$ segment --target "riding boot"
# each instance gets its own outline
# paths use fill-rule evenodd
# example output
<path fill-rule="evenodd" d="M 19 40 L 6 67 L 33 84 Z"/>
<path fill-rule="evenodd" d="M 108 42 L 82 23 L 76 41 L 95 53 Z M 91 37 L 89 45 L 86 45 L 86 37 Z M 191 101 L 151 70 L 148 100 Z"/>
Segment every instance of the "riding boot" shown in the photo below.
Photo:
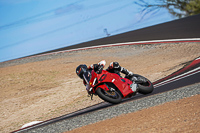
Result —
<path fill-rule="evenodd" d="M 131 88 L 133 92 L 137 92 L 139 87 L 138 86 L 136 83 L 134 83 L 130 85 Z"/>

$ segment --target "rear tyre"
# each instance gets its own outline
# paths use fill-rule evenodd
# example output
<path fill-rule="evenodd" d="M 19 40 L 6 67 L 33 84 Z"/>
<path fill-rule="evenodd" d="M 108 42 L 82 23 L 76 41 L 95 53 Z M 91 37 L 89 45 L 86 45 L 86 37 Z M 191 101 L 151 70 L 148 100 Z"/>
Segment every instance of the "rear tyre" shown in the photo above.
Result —
<path fill-rule="evenodd" d="M 154 89 L 153 85 L 150 80 L 149 80 L 146 78 L 142 76 L 138 75 L 139 78 L 141 78 L 145 79 L 145 82 L 139 83 L 138 84 L 138 88 L 139 86 L 138 92 L 142 94 L 147 94 L 151 93 Z"/>
<path fill-rule="evenodd" d="M 122 98 L 120 94 L 115 90 L 110 91 L 106 91 L 103 89 L 99 87 L 100 88 L 97 88 L 96 92 L 99 97 L 105 101 L 109 102 L 110 103 L 116 104 L 121 102 Z"/>

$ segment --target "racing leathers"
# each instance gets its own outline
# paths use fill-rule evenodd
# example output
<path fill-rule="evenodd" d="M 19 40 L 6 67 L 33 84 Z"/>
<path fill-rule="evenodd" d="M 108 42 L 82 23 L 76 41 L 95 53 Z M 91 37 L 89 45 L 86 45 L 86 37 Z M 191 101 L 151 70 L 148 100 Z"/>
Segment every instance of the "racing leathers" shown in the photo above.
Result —
<path fill-rule="evenodd" d="M 133 75 L 134 74 L 130 71 L 129 71 L 123 67 L 120 66 L 118 62 L 111 62 L 109 66 L 106 70 L 107 71 L 111 73 L 115 73 L 119 75 L 120 77 L 120 72 L 121 72 L 127 76 L 129 76 L 129 77 Z M 93 64 L 88 67 L 88 70 L 93 70 L 97 73 L 101 73 L 103 69 L 104 68 L 106 63 L 105 60 L 103 60 L 97 64 Z"/>
<path fill-rule="evenodd" d="M 120 77 L 120 72 L 121 72 L 127 76 L 131 76 L 134 74 L 123 67 L 120 66 L 118 62 L 111 62 L 109 66 L 106 70 L 111 73 L 115 73 L 119 75 Z"/>

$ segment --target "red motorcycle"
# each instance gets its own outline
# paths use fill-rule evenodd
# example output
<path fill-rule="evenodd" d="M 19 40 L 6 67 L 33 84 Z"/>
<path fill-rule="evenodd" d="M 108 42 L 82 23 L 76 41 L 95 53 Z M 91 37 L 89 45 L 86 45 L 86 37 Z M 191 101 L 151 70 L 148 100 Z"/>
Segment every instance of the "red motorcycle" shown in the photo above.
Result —
<path fill-rule="evenodd" d="M 89 94 L 93 96 L 93 94 L 98 96 L 105 101 L 116 104 L 116 103 L 120 103 L 122 99 L 127 98 L 129 98 L 133 96 L 138 92 L 142 94 L 147 94 L 151 93 L 154 89 L 154 88 L 151 82 L 146 78 L 140 75 L 136 74 L 133 74 L 135 75 L 131 77 L 127 77 L 123 78 L 117 74 L 113 73 L 109 73 L 108 71 L 104 70 L 99 74 L 97 74 L 94 70 L 90 71 L 87 70 L 83 68 L 81 68 L 79 72 L 80 73 L 82 73 L 82 78 L 84 79 L 86 83 L 89 88 Z M 132 90 L 132 85 L 137 85 L 137 90 L 135 91 Z M 138 78 L 142 79 L 143 80 L 136 81 L 138 80 L 134 80 Z"/>

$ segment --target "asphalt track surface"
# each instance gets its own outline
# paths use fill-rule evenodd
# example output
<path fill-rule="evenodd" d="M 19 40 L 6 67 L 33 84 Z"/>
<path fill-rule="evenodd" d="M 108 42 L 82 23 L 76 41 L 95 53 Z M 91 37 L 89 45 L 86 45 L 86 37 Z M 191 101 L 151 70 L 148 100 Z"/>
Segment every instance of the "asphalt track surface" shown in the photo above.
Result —
<path fill-rule="evenodd" d="M 108 109 L 108 108 L 133 101 L 136 101 L 137 99 L 141 99 L 145 97 L 152 96 L 165 92 L 167 92 L 178 88 L 183 87 L 194 84 L 199 83 L 200 83 L 200 58 L 195 59 L 191 64 L 184 68 L 176 72 L 169 76 L 171 78 L 166 79 L 166 78 L 161 79 L 160 81 L 155 84 L 153 82 L 155 89 L 152 93 L 147 95 L 137 94 L 137 95 L 133 97 L 128 99 L 124 99 L 121 104 L 115 105 L 105 102 L 86 108 L 72 113 L 68 114 L 49 120 L 45 121 L 40 123 L 14 132 L 34 132 L 35 129 L 40 128 L 65 120 L 65 121 L 72 118 L 87 114 L 89 114 L 98 110 Z M 66 130 L 64 129 L 63 131 L 67 131 L 68 130 L 66 127 Z M 55 128 L 54 126 L 54 132 L 56 129 Z M 184 72 L 182 71 L 183 69 L 184 71 Z M 44 130 L 40 131 L 43 132 L 43 131 Z"/>

